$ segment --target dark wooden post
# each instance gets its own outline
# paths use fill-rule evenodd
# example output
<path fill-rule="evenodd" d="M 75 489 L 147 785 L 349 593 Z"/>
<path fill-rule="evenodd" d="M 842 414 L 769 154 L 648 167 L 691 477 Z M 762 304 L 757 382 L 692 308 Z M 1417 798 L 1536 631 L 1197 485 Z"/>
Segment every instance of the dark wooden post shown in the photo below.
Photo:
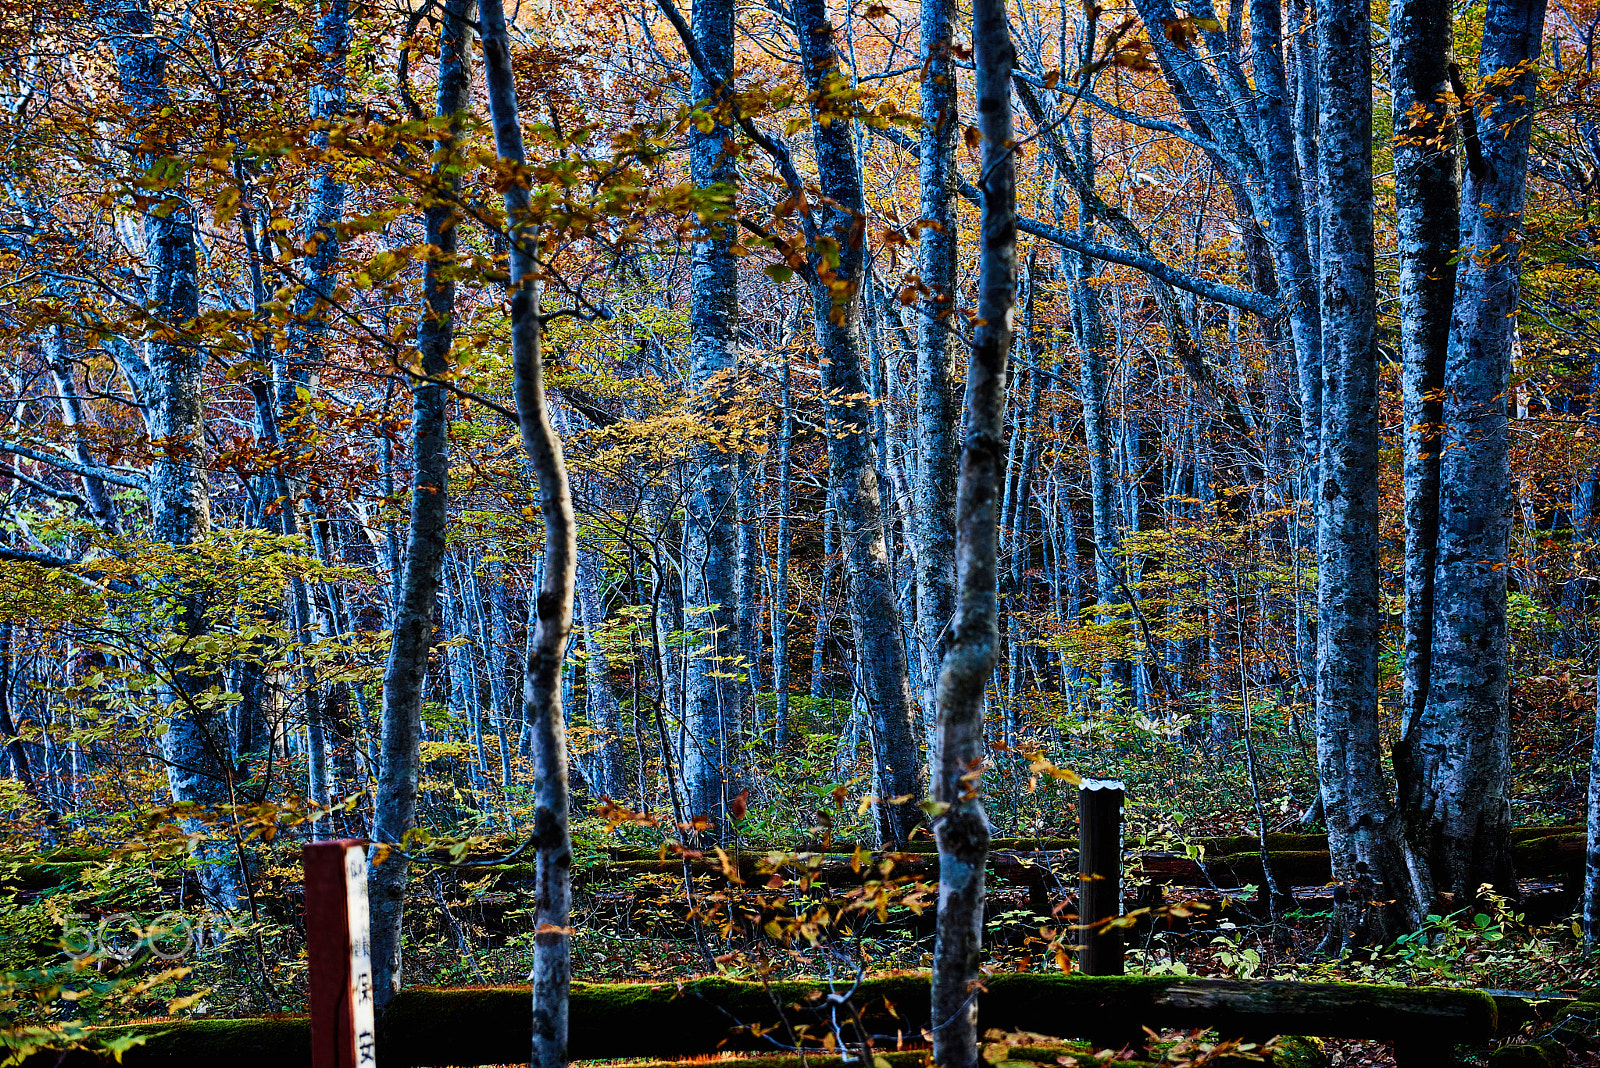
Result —
<path fill-rule="evenodd" d="M 1078 956 L 1078 971 L 1085 975 L 1102 976 L 1122 975 L 1124 970 L 1122 931 L 1118 928 L 1096 927 L 1097 923 L 1122 914 L 1123 784 L 1118 781 L 1084 779 L 1080 785 L 1080 892 L 1079 899 L 1080 948 Z"/>
<path fill-rule="evenodd" d="M 366 842 L 345 839 L 310 843 L 303 848 L 303 858 L 311 1024 L 312 1068 L 375 1068 L 375 1035 L 367 886 Z"/>

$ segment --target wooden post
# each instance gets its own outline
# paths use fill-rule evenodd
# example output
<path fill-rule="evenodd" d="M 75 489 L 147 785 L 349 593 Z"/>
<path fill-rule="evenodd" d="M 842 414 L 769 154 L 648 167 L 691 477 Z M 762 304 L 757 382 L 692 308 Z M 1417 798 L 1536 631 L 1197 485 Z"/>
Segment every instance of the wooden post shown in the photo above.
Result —
<path fill-rule="evenodd" d="M 1124 785 L 1119 781 L 1084 779 L 1080 785 L 1080 891 L 1079 900 L 1080 948 L 1078 956 L 1078 970 L 1086 976 L 1123 975 L 1123 943 L 1121 929 L 1093 926 L 1122 913 L 1122 870 Z"/>
<path fill-rule="evenodd" d="M 344 839 L 309 843 L 303 850 L 303 858 L 311 1024 L 312 1068 L 376 1068 L 373 988 L 369 936 L 366 842 Z"/>

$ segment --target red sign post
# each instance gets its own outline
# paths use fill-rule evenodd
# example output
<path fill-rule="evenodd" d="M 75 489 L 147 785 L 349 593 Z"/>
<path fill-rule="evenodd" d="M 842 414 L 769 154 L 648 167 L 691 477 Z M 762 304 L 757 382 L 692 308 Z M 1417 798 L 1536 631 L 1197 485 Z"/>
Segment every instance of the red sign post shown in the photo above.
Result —
<path fill-rule="evenodd" d="M 345 839 L 310 843 L 303 848 L 303 858 L 310 997 L 312 1068 L 376 1068 L 373 987 L 370 953 L 367 883 L 366 842 Z"/>

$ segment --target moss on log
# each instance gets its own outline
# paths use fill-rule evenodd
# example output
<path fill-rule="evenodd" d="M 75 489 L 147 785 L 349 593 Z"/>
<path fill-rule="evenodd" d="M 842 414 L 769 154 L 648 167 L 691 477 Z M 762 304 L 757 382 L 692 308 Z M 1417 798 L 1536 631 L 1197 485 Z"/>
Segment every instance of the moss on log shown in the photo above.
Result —
<path fill-rule="evenodd" d="M 1136 1039 L 1143 1028 L 1212 1028 L 1224 1035 L 1264 1039 L 1281 1033 L 1354 1038 L 1410 1037 L 1443 1046 L 1487 1041 L 1496 1030 L 1495 1000 L 1475 991 L 1369 985 L 1015 974 L 992 977 L 980 1002 L 979 1028 L 1096 1040 Z M 727 1050 L 759 1053 L 774 1044 L 752 1033 L 751 1024 L 770 1029 L 779 1042 L 792 1045 L 797 1031 L 821 1038 L 831 1006 L 828 986 L 815 982 L 760 983 L 712 977 L 681 984 L 574 984 L 571 1005 L 571 1054 L 578 1059 L 662 1059 Z M 532 1037 L 529 987 L 443 988 L 412 988 L 399 993 L 379 1024 L 378 1061 L 387 1068 L 516 1063 L 526 1060 Z M 136 1033 L 150 1038 L 123 1056 L 128 1068 L 224 1063 L 229 1068 L 272 1068 L 306 1061 L 310 1033 L 304 1017 L 264 1020 L 173 1021 L 104 1029 L 105 1038 Z M 865 980 L 856 991 L 852 1002 L 874 1034 L 915 1040 L 928 1024 L 928 976 L 921 972 Z M 28 1061 L 28 1068 L 56 1062 L 53 1054 Z M 73 1065 L 97 1063 L 80 1053 L 64 1062 Z"/>

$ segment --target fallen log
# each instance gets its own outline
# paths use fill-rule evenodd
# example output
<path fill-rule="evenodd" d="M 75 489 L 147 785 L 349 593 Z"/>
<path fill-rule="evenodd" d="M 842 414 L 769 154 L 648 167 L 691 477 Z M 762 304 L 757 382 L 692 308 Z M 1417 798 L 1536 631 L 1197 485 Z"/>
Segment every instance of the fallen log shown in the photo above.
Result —
<path fill-rule="evenodd" d="M 1215 1029 L 1221 1036 L 1262 1039 L 1279 1034 L 1396 1040 L 1406 1066 L 1445 1062 L 1456 1044 L 1483 1045 L 1497 1032 L 1496 999 L 1477 991 L 1353 984 L 1321 984 L 1131 976 L 1107 977 L 1012 974 L 988 978 L 979 1003 L 979 1028 L 1090 1040 L 1119 1048 L 1151 1029 Z M 712 977 L 675 984 L 573 984 L 569 1050 L 573 1059 L 668 1058 L 719 1051 L 777 1051 L 803 1045 L 814 1049 L 836 1011 L 846 1016 L 842 996 L 851 986 L 813 981 L 753 982 Z M 402 990 L 379 1022 L 377 1060 L 385 1068 L 525 1063 L 531 1043 L 530 989 L 524 986 Z M 144 1038 L 121 1057 L 126 1068 L 175 1068 L 194 1064 L 225 1063 L 231 1068 L 271 1068 L 307 1062 L 310 1030 L 304 1017 L 261 1020 L 173 1020 L 96 1030 L 98 1039 Z M 864 980 L 852 991 L 848 1002 L 881 1044 L 918 1039 L 928 1024 L 928 976 L 921 972 Z M 59 1062 L 73 1067 L 110 1063 L 90 1053 L 74 1052 Z M 57 1064 L 55 1053 L 30 1057 L 25 1068 Z"/>

